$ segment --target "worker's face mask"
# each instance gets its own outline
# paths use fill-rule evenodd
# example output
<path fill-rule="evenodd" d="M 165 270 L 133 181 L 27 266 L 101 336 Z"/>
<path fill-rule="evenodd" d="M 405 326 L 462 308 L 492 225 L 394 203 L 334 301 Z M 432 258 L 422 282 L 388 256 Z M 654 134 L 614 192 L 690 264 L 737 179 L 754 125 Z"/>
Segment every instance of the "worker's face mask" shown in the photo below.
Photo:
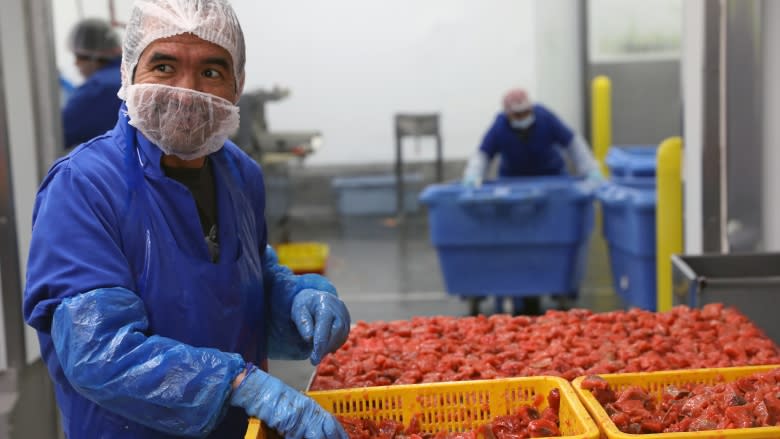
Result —
<path fill-rule="evenodd" d="M 512 128 L 517 129 L 524 130 L 529 128 L 535 121 L 535 117 L 533 113 L 521 119 L 511 119 L 510 122 Z"/>
<path fill-rule="evenodd" d="M 228 137 L 236 131 L 239 125 L 239 108 L 228 100 L 209 94 L 189 89 L 157 84 L 134 84 L 128 87 L 126 103 L 130 119 L 129 123 L 143 133 L 146 138 L 156 145 L 167 155 L 174 155 L 186 161 L 206 156 L 221 149 Z"/>

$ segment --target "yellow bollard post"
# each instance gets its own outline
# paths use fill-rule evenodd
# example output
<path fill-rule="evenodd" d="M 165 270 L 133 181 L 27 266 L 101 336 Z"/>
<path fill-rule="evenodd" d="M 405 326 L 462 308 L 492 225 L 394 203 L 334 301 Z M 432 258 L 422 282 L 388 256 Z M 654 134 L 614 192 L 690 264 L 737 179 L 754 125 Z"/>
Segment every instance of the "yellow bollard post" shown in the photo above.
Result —
<path fill-rule="evenodd" d="M 673 304 L 672 295 L 672 255 L 682 253 L 683 249 L 682 180 L 681 176 L 682 150 L 683 143 L 681 137 L 672 137 L 667 139 L 660 145 L 657 156 L 657 168 L 656 175 L 657 183 L 656 231 L 657 253 L 657 308 L 658 312 L 671 310 Z"/>
<path fill-rule="evenodd" d="M 591 132 L 592 130 L 592 144 L 594 155 L 599 163 L 603 175 L 606 177 L 610 174 L 605 163 L 605 159 L 611 143 L 611 82 L 609 78 L 602 75 L 593 79 L 592 84 L 592 103 L 591 107 L 592 123 Z"/>

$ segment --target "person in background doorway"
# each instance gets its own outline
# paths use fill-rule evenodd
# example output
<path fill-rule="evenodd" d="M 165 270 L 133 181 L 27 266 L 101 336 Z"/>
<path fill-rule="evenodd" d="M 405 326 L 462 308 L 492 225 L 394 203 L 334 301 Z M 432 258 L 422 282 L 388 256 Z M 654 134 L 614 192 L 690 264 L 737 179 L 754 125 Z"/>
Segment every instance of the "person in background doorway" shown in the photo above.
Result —
<path fill-rule="evenodd" d="M 121 85 L 120 73 L 121 51 L 120 37 L 107 21 L 91 18 L 80 21 L 72 30 L 68 39 L 68 46 L 75 58 L 75 64 L 85 82 L 71 93 L 62 111 L 64 138 L 64 149 L 70 149 L 110 130 L 116 123 L 118 110 L 121 103 L 117 93 Z"/>
<path fill-rule="evenodd" d="M 505 94 L 503 100 L 503 108 L 485 135 L 478 150 L 469 160 L 463 173 L 463 184 L 471 189 L 481 187 L 492 161 L 496 156 L 500 157 L 498 177 L 523 177 L 567 175 L 566 165 L 563 154 L 567 154 L 572 161 L 576 174 L 584 177 L 598 185 L 604 181 L 598 164 L 585 140 L 575 133 L 547 108 L 540 104 L 532 102 L 526 90 L 522 89 L 512 89 Z M 540 297 L 514 298 L 516 314 L 520 310 L 527 314 L 541 314 Z M 478 314 L 480 298 L 473 298 L 471 302 L 471 314 Z M 558 299 L 563 303 L 565 299 L 559 295 Z"/>
<path fill-rule="evenodd" d="M 227 0 L 136 0 L 126 29 L 121 66 L 121 107 L 112 130 L 85 143 L 52 165 L 36 196 L 23 306 L 26 322 L 37 330 L 42 356 L 52 378 L 66 438 L 167 439 L 182 438 L 243 439 L 251 416 L 288 439 L 348 439 L 335 418 L 312 399 L 268 373 L 268 358 L 308 360 L 315 365 L 345 342 L 350 331 L 350 314 L 329 280 L 317 274 L 296 275 L 281 264 L 268 244 L 263 173 L 258 164 L 227 139 L 239 124 L 238 101 L 245 83 L 246 48 L 238 18 Z"/>

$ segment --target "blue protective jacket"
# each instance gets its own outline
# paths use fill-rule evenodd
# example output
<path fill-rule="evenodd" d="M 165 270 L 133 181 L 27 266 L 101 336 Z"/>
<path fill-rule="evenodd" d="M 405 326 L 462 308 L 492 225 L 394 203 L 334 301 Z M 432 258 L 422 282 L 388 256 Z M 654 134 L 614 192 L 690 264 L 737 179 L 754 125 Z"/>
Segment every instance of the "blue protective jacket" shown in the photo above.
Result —
<path fill-rule="evenodd" d="M 506 177 L 560 175 L 565 174 L 565 163 L 557 147 L 567 147 L 573 138 L 574 133 L 552 113 L 542 105 L 537 104 L 533 106 L 535 121 L 524 138 L 519 131 L 512 128 L 504 112 L 499 114 L 483 139 L 480 150 L 485 153 L 490 161 L 498 154 L 501 159 L 499 170 L 499 177 Z"/>
<path fill-rule="evenodd" d="M 64 138 L 64 148 L 72 148 L 110 130 L 117 122 L 117 113 L 122 101 L 118 98 L 117 93 L 121 85 L 120 70 L 121 57 L 113 60 L 90 76 L 82 85 L 73 90 L 62 111 Z"/>
<path fill-rule="evenodd" d="M 248 362 L 263 366 L 268 354 L 269 335 L 286 344 L 275 353 L 285 358 L 305 358 L 312 350 L 298 335 L 289 314 L 295 294 L 306 287 L 329 289 L 323 277 L 294 276 L 276 263 L 272 252 L 267 252 L 263 178 L 259 166 L 230 142 L 208 158 L 213 166 L 218 212 L 220 254 L 218 263 L 211 263 L 193 198 L 185 186 L 165 176 L 160 166 L 161 151 L 130 125 L 123 106 L 114 130 L 87 142 L 53 165 L 37 194 L 24 300 L 24 319 L 38 331 L 42 354 L 52 376 L 67 438 L 156 439 L 195 436 L 214 438 L 243 438 L 248 420 L 243 410 L 227 406 L 232 381 Z"/>

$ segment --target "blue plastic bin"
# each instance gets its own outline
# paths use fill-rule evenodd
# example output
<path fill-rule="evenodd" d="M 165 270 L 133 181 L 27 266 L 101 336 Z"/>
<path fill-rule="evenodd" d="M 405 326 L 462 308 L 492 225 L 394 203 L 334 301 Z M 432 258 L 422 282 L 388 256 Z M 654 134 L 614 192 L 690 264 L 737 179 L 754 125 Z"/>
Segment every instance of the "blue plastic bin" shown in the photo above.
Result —
<path fill-rule="evenodd" d="M 655 187 L 655 181 L 657 162 L 657 146 L 641 145 L 633 145 L 629 146 L 611 146 L 606 157 L 605 162 L 610 171 L 610 181 L 617 184 L 633 187 L 648 188 Z"/>
<path fill-rule="evenodd" d="M 396 213 L 397 198 L 396 187 L 396 175 L 376 175 L 374 176 L 342 177 L 332 179 L 332 187 L 337 193 L 337 200 L 338 210 L 341 215 L 351 216 L 391 215 Z M 404 204 L 405 212 L 412 213 L 419 211 L 418 197 L 422 186 L 423 178 L 422 174 L 404 174 Z"/>
<path fill-rule="evenodd" d="M 651 310 L 656 310 L 656 193 L 654 188 L 642 188 L 630 187 L 609 183 L 602 187 L 596 195 L 602 205 L 603 219 L 603 234 L 608 245 L 614 287 L 626 305 Z"/>
<path fill-rule="evenodd" d="M 593 191 L 587 183 L 570 177 L 511 178 L 487 183 L 478 189 L 466 189 L 461 184 L 433 185 L 425 189 L 420 198 L 422 203 L 428 206 L 431 240 L 437 251 L 448 294 L 464 296 L 496 295 L 501 296 L 531 296 L 550 293 L 575 293 L 584 274 L 588 241 L 593 225 Z"/>

